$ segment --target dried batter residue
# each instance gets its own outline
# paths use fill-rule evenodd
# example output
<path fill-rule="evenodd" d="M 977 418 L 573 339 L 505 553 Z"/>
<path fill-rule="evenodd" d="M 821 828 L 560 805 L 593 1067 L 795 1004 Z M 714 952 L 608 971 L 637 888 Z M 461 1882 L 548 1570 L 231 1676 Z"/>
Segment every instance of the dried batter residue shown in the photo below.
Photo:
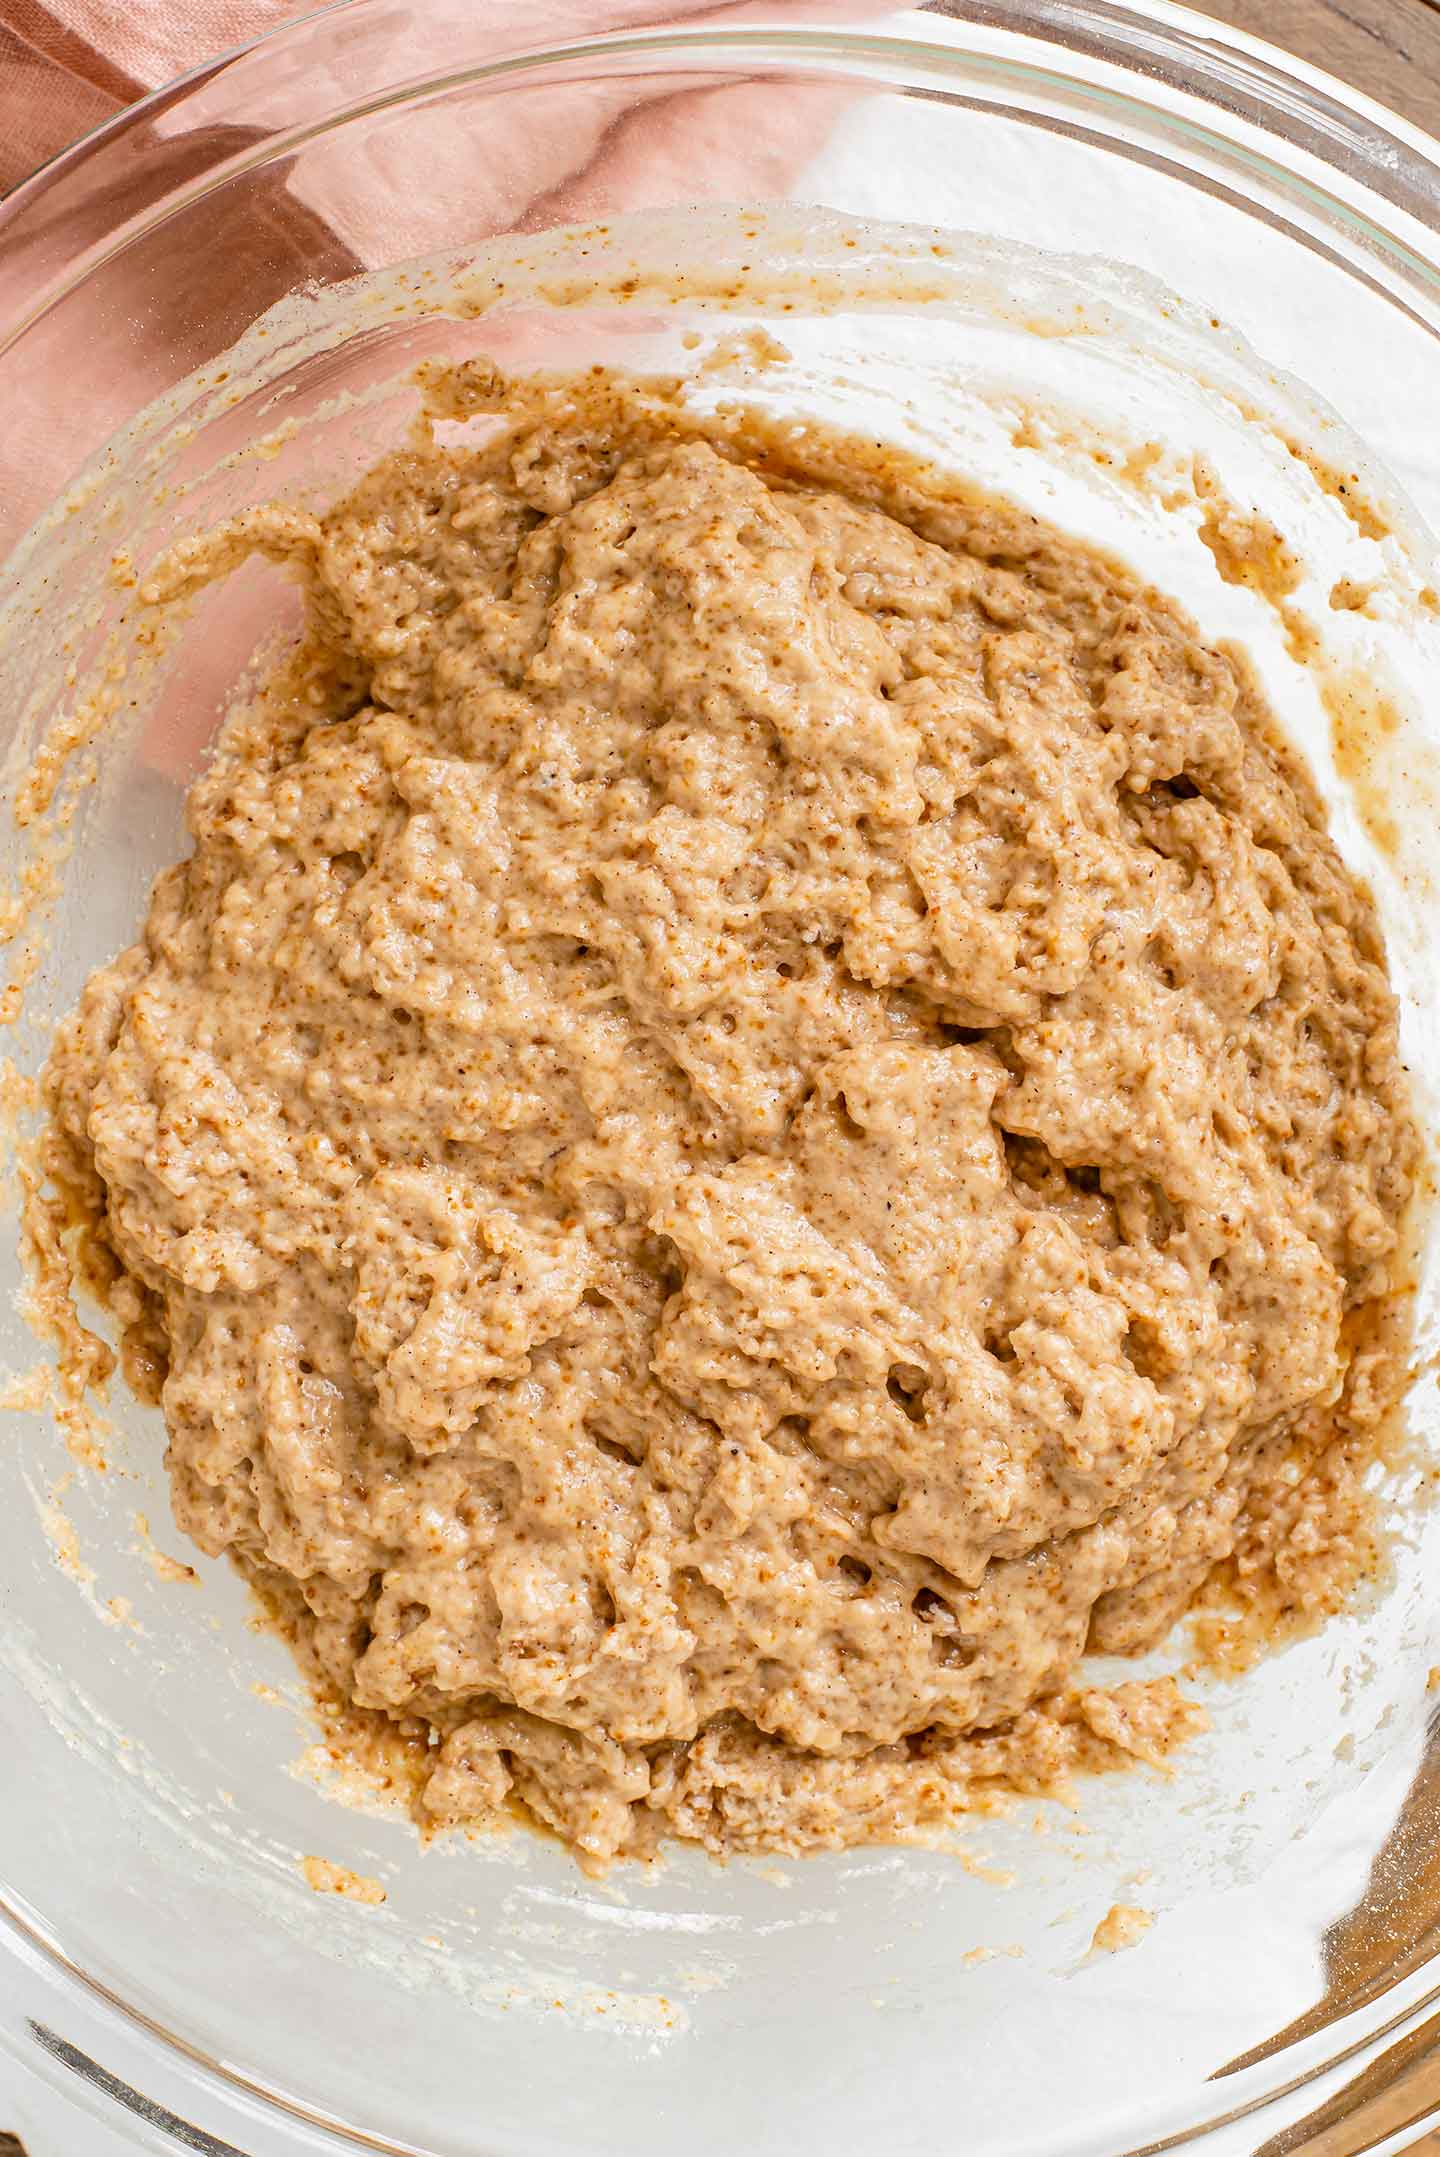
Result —
<path fill-rule="evenodd" d="M 63 1479 L 37 1503 L 41 1524 L 57 1565 L 94 1600 L 93 1593 L 96 1574 L 82 1554 L 77 1532 L 62 1502 L 64 1487 Z"/>
<path fill-rule="evenodd" d="M 357 1873 L 318 1856 L 308 1855 L 301 1859 L 300 1868 L 308 1886 L 318 1894 L 333 1894 L 367 1906 L 376 1907 L 387 1901 L 387 1891 L 378 1879 Z"/>
<path fill-rule="evenodd" d="M 1154 1922 L 1154 1914 L 1138 1906 L 1114 1904 L 1095 1928 L 1092 1940 L 1092 1951 L 1108 1953 L 1120 1952 L 1133 1946 L 1147 1934 Z"/>
<path fill-rule="evenodd" d="M 996 1959 L 1023 1959 L 1025 1952 L 1023 1945 L 1012 1943 L 997 1945 L 979 1945 L 966 1952 L 961 1958 L 962 1968 L 976 1968 Z"/>
<path fill-rule="evenodd" d="M 140 1549 L 155 1576 L 167 1584 L 191 1585 L 198 1584 L 199 1575 L 191 1565 L 168 1554 L 156 1545 L 152 1537 L 148 1515 L 138 1510 L 132 1517 Z"/>
<path fill-rule="evenodd" d="M 25 1372 L 8 1378 L 0 1386 L 0 1410 L 10 1413 L 39 1414 L 50 1406 L 55 1371 L 50 1363 L 40 1362 Z"/>
<path fill-rule="evenodd" d="M 1406 750 L 1398 711 L 1372 681 L 1359 672 L 1325 682 L 1323 695 L 1330 722 L 1331 741 L 1336 769 L 1347 784 L 1365 830 L 1380 853 L 1393 859 L 1401 847 L 1397 808 L 1416 788 L 1406 768 Z"/>

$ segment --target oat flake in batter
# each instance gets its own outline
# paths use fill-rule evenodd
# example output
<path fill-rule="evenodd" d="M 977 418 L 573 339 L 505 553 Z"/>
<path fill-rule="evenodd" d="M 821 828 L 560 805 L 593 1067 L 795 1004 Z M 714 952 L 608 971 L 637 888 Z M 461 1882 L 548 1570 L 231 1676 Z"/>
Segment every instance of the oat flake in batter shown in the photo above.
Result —
<path fill-rule="evenodd" d="M 791 1850 L 913 1832 L 1005 1784 L 1043 1789 L 1071 1764 L 1159 1754 L 1199 1720 L 1169 1682 L 1074 1691 L 1081 1653 L 1150 1647 L 1224 1565 L 1231 1591 L 1307 1617 L 1333 1606 L 1364 1557 L 1359 1490 L 1395 1380 L 1376 1329 L 1414 1155 L 1375 920 L 1239 663 L 1116 565 L 1019 513 L 834 438 L 768 439 L 756 421 L 699 422 L 602 377 L 505 393 L 487 440 L 391 455 L 328 515 L 264 511 L 169 563 L 159 587 L 177 594 L 259 547 L 301 575 L 310 599 L 305 643 L 228 727 L 189 804 L 194 854 L 158 881 L 142 942 L 93 980 L 51 1057 L 49 1173 L 124 1330 L 131 1381 L 164 1400 L 177 1520 L 206 1552 L 230 1551 L 289 1622 L 333 1697 L 390 1719 L 424 1756 L 430 1819 L 483 1821 L 516 1796 L 595 1864 L 676 1833 L 721 1850 Z M 450 383 L 453 411 L 497 401 L 483 368 Z"/>

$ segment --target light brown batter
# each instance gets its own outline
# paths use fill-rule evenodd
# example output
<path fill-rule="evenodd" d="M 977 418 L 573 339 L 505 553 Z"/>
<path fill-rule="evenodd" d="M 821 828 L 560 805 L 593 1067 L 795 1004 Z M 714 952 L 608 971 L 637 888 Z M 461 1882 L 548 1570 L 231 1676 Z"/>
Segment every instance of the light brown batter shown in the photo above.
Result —
<path fill-rule="evenodd" d="M 515 1795 L 595 1863 L 673 1832 L 721 1850 L 794 1849 L 910 1832 L 1005 1783 L 1042 1788 L 1075 1761 L 1158 1756 L 1199 1720 L 1168 1682 L 1072 1691 L 1081 1653 L 1151 1647 L 1213 1578 L 1304 1617 L 1329 1609 L 1364 1559 L 1358 1492 L 1394 1382 L 1376 1327 L 1414 1154 L 1377 929 L 1242 666 L 1119 568 L 1018 513 L 836 439 L 774 440 L 737 417 L 712 432 L 603 379 L 520 394 L 481 444 L 392 455 L 327 516 L 266 512 L 170 566 L 155 589 L 177 593 L 258 547 L 295 568 L 310 595 L 306 643 L 229 725 L 189 804 L 194 855 L 159 881 L 142 942 L 93 980 L 50 1061 L 51 1176 L 90 1225 L 82 1261 L 125 1325 L 131 1381 L 164 1399 L 177 1520 L 206 1552 L 230 1551 L 289 1618 L 333 1695 L 429 1745 L 423 1804 L 437 1821 L 485 1820 Z M 495 388 L 478 373 L 450 386 L 453 411 L 483 409 Z"/>

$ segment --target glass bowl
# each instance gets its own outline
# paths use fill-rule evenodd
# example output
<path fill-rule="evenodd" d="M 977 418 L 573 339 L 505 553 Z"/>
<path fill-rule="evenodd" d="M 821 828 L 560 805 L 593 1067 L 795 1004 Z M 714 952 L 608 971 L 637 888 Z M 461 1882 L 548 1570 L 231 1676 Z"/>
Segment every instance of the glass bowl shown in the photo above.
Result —
<path fill-rule="evenodd" d="M 11 1030 L 9 1100 L 43 1054 L 48 1021 L 137 926 L 150 876 L 181 847 L 180 797 L 247 655 L 293 620 L 285 588 L 256 566 L 205 597 L 162 652 L 126 646 L 133 580 L 169 537 L 278 492 L 324 497 L 400 435 L 421 358 L 488 349 L 519 366 L 589 358 L 689 373 L 696 395 L 820 411 L 919 445 L 1146 563 L 1214 632 L 1245 642 L 1331 798 L 1341 846 L 1372 881 L 1388 931 L 1426 1123 L 1440 1026 L 1434 947 L 1440 484 L 1440 152 L 1414 129 L 1255 42 L 1178 8 L 1019 0 L 876 17 L 824 0 L 766 18 L 739 6 L 661 22 L 635 0 L 615 33 L 535 47 L 514 10 L 363 0 L 298 23 L 156 95 L 54 162 L 0 212 L 0 544 L 10 555 L 0 626 L 11 876 L 35 920 L 3 917 L 25 1002 Z M 42 1355 L 10 1296 L 0 1308 L 8 1419 L 0 1460 L 0 2034 L 35 2157 L 122 2146 L 277 2153 L 366 2149 L 448 2157 L 872 2148 L 1009 2157 L 1404 2148 L 1440 2100 L 1425 2067 L 1440 2035 L 1440 1756 L 1427 1743 L 1440 1629 L 1424 1584 L 1440 1552 L 1423 1491 L 1433 1423 L 1434 1252 L 1420 1239 L 1413 1463 L 1389 1484 L 1400 1528 L 1388 1581 L 1329 1628 L 1207 1695 L 1215 1726 L 1169 1781 L 1139 1774 L 976 1825 L 963 1850 L 894 1850 L 722 1868 L 690 1851 L 594 1883 L 538 1837 L 418 1842 L 395 1814 L 340 1805 L 284 1649 L 251 1628 L 239 1581 L 179 1548 L 168 1524 L 158 1419 L 114 1396 L 101 1469 L 73 1460 L 30 1375 Z M 1299 668 L 1267 593 L 1225 580 L 1197 535 L 1199 488 L 1218 484 L 1277 523 L 1308 563 L 1317 659 Z M 312 1854 L 385 1884 L 383 1906 L 312 1893 L 300 1866 Z M 1155 1920 L 1125 1954 L 1090 1953 L 1095 1924 L 1118 1902 Z M 26 774 L 57 720 L 72 746 L 53 799 Z M 1114 447 L 1129 443 L 1147 483 L 1116 477 Z M 755 365 L 757 327 L 786 355 Z"/>

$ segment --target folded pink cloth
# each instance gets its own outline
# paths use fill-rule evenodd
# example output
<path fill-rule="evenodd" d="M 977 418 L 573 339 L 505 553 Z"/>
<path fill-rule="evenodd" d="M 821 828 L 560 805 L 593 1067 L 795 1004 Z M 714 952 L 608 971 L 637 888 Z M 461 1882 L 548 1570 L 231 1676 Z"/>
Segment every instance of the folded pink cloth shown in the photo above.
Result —
<path fill-rule="evenodd" d="M 154 88 L 293 19 L 315 12 L 312 0 L 0 0 L 0 194 L 49 157 Z M 726 24 L 738 18 L 849 20 L 869 11 L 852 0 L 776 0 L 767 8 L 708 0 L 558 0 L 471 0 L 463 14 L 468 29 L 492 22 L 498 39 L 538 47 L 607 31 L 703 18 Z M 452 49 L 444 5 L 430 7 L 421 0 L 404 32 L 419 65 L 428 57 L 440 65 Z"/>
<path fill-rule="evenodd" d="M 0 0 L 0 192 L 8 189 L 54 153 L 147 92 L 213 56 L 309 10 L 306 0 Z"/>
<path fill-rule="evenodd" d="M 496 51 L 547 47 L 607 31 L 691 25 L 852 23 L 875 14 L 867 0 L 396 0 L 340 0 L 358 14 L 354 34 L 296 33 L 300 43 L 273 68 L 253 71 L 238 102 L 234 76 L 222 69 L 177 103 L 161 100 L 132 141 L 137 155 L 112 162 L 102 189 L 66 173 L 38 215 L 0 215 L 0 328 L 21 316 L 87 246 L 271 130 L 302 129 L 304 154 L 278 162 L 259 187 L 219 189 L 208 199 L 203 245 L 179 259 L 133 247 L 127 257 L 144 303 L 117 310 L 111 285 L 92 339 L 107 364 L 77 373 L 74 354 L 91 346 L 70 311 L 48 347 L 43 320 L 26 374 L 8 386 L 6 440 L 0 443 L 0 556 L 86 454 L 161 388 L 226 348 L 268 304 L 308 277 L 330 280 L 453 245 L 457 231 L 476 238 L 614 213 L 645 204 L 783 196 L 851 98 L 820 76 L 801 93 L 757 73 L 683 79 L 629 74 L 513 87 L 483 105 L 439 98 L 426 109 L 423 174 L 416 175 L 414 126 L 379 111 L 342 137 L 311 133 L 310 122 L 375 85 L 438 74 L 490 38 Z M 147 92 L 314 9 L 313 0 L 0 0 L 0 191 Z"/>

